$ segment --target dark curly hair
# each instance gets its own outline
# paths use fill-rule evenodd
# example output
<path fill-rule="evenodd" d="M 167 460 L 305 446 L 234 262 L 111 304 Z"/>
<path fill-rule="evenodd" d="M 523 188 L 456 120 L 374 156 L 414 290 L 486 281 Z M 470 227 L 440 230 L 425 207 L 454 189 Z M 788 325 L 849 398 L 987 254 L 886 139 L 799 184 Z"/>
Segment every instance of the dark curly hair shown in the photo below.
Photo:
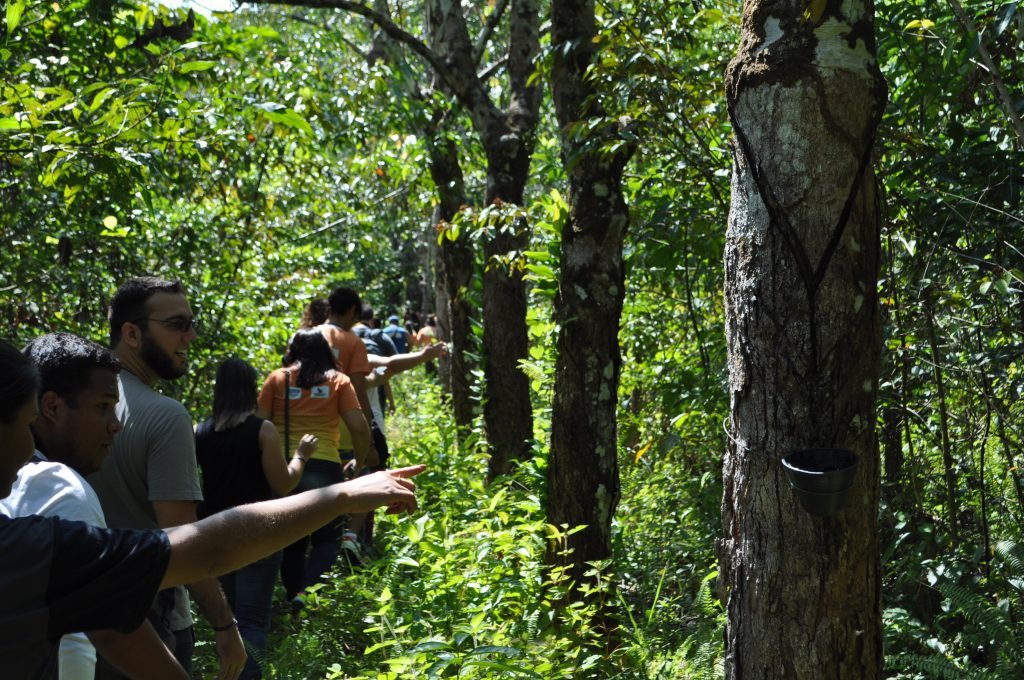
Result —
<path fill-rule="evenodd" d="M 22 352 L 38 369 L 41 381 L 40 394 L 52 390 L 73 407 L 77 405 L 78 395 L 91 384 L 92 369 L 103 369 L 118 373 L 122 366 L 109 350 L 96 343 L 73 334 L 61 332 L 44 335 L 30 342 Z"/>

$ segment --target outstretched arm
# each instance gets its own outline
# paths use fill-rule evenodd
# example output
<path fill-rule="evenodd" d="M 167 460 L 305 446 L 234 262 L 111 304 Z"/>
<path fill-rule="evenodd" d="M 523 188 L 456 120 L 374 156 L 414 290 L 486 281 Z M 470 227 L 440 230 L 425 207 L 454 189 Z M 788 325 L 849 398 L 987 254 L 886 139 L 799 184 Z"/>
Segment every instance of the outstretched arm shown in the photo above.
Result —
<path fill-rule="evenodd" d="M 416 506 L 415 486 L 411 478 L 424 470 L 426 466 L 419 465 L 405 468 L 378 472 L 346 482 L 279 499 L 235 507 L 195 523 L 168 529 L 167 534 L 171 544 L 170 561 L 160 589 L 212 577 L 232 571 L 263 558 L 317 529 L 341 514 L 367 512 L 386 505 L 391 513 L 414 510 Z"/>
<path fill-rule="evenodd" d="M 447 344 L 443 342 L 438 342 L 418 351 L 402 354 L 394 355 L 390 357 L 378 358 L 384 360 L 379 364 L 387 367 L 388 375 L 394 375 L 410 369 L 421 364 L 447 354 Z"/>

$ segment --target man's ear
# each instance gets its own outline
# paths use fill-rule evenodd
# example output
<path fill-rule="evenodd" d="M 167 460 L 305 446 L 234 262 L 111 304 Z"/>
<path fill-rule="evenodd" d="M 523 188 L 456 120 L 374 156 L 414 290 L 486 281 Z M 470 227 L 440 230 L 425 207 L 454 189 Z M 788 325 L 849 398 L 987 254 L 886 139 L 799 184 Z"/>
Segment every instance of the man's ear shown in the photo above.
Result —
<path fill-rule="evenodd" d="M 39 398 L 38 406 L 40 418 L 52 421 L 58 420 L 59 410 L 64 407 L 65 403 L 63 399 L 53 390 L 46 390 Z"/>
<path fill-rule="evenodd" d="M 121 331 L 121 342 L 133 349 L 137 349 L 141 346 L 142 330 L 138 324 L 127 321 L 122 324 Z"/>

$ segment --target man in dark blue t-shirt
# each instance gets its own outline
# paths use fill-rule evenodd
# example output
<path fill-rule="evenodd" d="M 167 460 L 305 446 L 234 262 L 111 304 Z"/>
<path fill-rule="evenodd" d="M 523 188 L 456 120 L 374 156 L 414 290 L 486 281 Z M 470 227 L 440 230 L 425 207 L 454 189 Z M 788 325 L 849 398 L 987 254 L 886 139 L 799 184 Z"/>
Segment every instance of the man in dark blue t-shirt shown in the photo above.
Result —
<path fill-rule="evenodd" d="M 121 530 L 114 532 L 79 522 L 31 516 L 19 519 L 0 518 L 0 573 L 3 581 L 0 611 L 0 665 L 6 678 L 35 678 L 42 672 L 55 643 L 65 634 L 111 628 L 126 634 L 141 625 L 167 569 L 172 547 L 163 532 Z"/>

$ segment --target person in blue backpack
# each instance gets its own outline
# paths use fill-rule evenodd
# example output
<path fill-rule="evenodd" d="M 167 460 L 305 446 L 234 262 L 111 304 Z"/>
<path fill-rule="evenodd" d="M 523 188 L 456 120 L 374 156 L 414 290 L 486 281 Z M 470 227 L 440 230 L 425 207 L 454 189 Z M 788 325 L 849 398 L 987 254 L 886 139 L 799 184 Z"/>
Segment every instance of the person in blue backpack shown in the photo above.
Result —
<path fill-rule="evenodd" d="M 396 353 L 401 354 L 408 352 L 409 348 L 409 335 L 405 328 L 399 324 L 400 320 L 397 315 L 392 315 L 387 318 L 388 325 L 382 329 L 383 333 L 387 335 L 391 340 L 395 347 Z"/>

